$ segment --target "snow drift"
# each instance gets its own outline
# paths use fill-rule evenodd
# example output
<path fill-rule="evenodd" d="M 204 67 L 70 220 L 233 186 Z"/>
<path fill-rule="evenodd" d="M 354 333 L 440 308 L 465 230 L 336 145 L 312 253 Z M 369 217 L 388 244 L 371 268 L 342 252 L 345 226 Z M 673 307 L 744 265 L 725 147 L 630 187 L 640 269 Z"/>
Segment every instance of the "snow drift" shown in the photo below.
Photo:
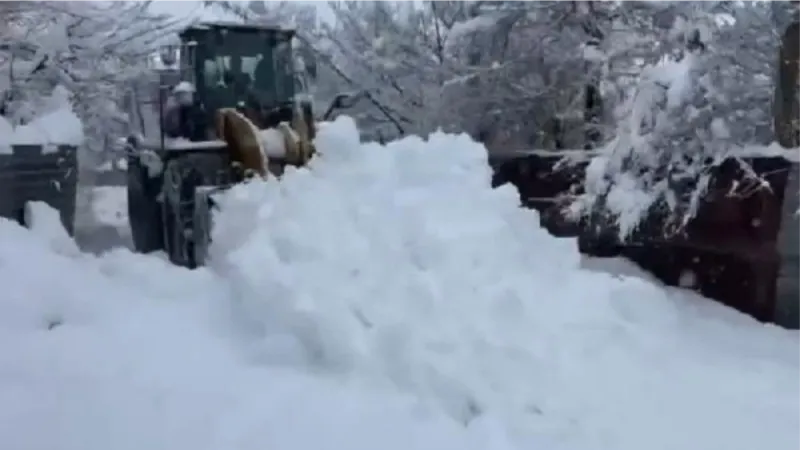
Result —
<path fill-rule="evenodd" d="M 316 145 L 321 154 L 306 168 L 289 171 L 280 182 L 273 180 L 238 186 L 221 198 L 211 267 L 230 281 L 234 302 L 231 313 L 250 358 L 263 362 L 369 378 L 429 400 L 464 425 L 500 417 L 526 442 L 550 448 L 669 449 L 687 447 L 743 449 L 761 445 L 787 449 L 796 445 L 798 359 L 796 334 L 757 324 L 744 316 L 638 279 L 583 271 L 573 241 L 554 239 L 539 227 L 535 212 L 519 208 L 516 192 L 508 186 L 493 190 L 484 148 L 464 136 L 433 134 L 427 141 L 413 136 L 384 146 L 360 143 L 354 123 L 345 117 L 321 128 Z"/>
<path fill-rule="evenodd" d="M 210 267 L 193 271 L 171 266 L 161 258 L 115 250 L 98 257 L 78 253 L 41 204 L 31 209 L 34 227 L 30 232 L 0 218 L 0 274 L 5 289 L 0 304 L 0 447 L 25 450 L 188 449 L 380 449 L 483 450 L 520 448 L 621 450 L 701 448 L 794 450 L 798 445 L 797 333 L 764 326 L 725 308 L 636 278 L 585 271 L 571 241 L 554 239 L 539 228 L 535 212 L 520 209 L 513 188 L 492 189 L 484 149 L 465 136 L 434 134 L 427 141 L 413 136 L 384 146 L 360 143 L 352 120 L 342 118 L 321 128 L 316 144 L 320 153 L 307 168 L 289 170 L 282 179 L 239 185 L 220 197 Z"/>
<path fill-rule="evenodd" d="M 34 225 L 30 232 L 0 217 L 0 272 L 4 288 L 0 307 L 0 447 L 27 450 L 185 449 L 210 450 L 282 448 L 320 450 L 427 449 L 431 450 L 505 448 L 486 430 L 465 430 L 440 413 L 407 396 L 350 382 L 250 364 L 231 349 L 215 316 L 228 304 L 224 281 L 207 271 L 185 271 L 157 258 L 116 251 L 99 258 L 81 254 L 58 225 L 58 217 L 44 205 L 38 203 L 31 209 Z"/>

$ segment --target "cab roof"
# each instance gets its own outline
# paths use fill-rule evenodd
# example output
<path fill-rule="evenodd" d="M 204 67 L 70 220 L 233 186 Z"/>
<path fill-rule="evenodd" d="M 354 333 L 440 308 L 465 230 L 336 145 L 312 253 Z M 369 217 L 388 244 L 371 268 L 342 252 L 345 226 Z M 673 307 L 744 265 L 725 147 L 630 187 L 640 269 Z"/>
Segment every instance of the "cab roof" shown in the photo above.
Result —
<path fill-rule="evenodd" d="M 247 24 L 235 22 L 221 21 L 204 21 L 190 25 L 183 30 L 184 32 L 192 30 L 228 30 L 260 32 L 267 31 L 294 36 L 296 29 L 283 27 L 274 25 L 256 24 Z"/>

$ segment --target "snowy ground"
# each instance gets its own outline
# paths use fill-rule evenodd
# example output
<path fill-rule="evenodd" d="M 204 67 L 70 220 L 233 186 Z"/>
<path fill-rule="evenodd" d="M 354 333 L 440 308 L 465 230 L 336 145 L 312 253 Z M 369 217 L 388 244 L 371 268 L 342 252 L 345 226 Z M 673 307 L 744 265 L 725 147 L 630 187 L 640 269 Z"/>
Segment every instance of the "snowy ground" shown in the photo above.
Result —
<path fill-rule="evenodd" d="M 238 186 L 220 199 L 225 213 L 218 216 L 210 266 L 192 272 L 173 267 L 156 256 L 135 255 L 122 248 L 95 257 L 78 251 L 40 210 L 34 232 L 0 221 L 0 272 L 6 287 L 0 306 L 0 436 L 0 447 L 18 450 L 203 449 L 543 449 L 552 450 L 797 449 L 800 445 L 800 366 L 796 333 L 761 324 L 733 311 L 636 276 L 600 271 L 577 255 L 573 241 L 552 238 L 539 228 L 534 211 L 519 209 L 511 189 L 489 190 L 490 173 L 481 148 L 464 137 L 434 136 L 427 143 L 413 137 L 385 146 L 360 144 L 351 121 L 343 118 L 322 128 L 317 144 L 322 154 L 306 169 L 288 172 L 282 180 Z"/>
<path fill-rule="evenodd" d="M 76 223 L 76 241 L 84 252 L 99 254 L 114 248 L 133 248 L 132 239 L 128 223 L 127 200 L 126 188 L 122 186 L 96 186 L 91 188 L 93 192 L 89 201 L 90 206 L 87 217 L 81 217 Z"/>
<path fill-rule="evenodd" d="M 111 226 L 123 230 L 128 228 L 127 200 L 126 188 L 123 186 L 99 186 L 94 188 L 93 187 L 95 198 L 93 202 L 93 210 L 96 221 L 104 225 Z"/>

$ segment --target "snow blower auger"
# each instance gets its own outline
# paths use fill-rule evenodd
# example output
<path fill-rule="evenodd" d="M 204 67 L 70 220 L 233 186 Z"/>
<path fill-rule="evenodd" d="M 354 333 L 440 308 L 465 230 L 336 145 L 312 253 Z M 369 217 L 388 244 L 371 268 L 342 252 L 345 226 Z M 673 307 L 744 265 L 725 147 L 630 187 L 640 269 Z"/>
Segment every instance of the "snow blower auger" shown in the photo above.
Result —
<path fill-rule="evenodd" d="M 142 253 L 164 251 L 173 264 L 194 269 L 205 262 L 211 235 L 212 211 L 216 208 L 211 195 L 249 177 L 280 176 L 287 165 L 304 166 L 314 154 L 313 142 L 316 126 L 309 97 L 304 95 L 310 79 L 316 71 L 310 61 L 299 62 L 293 54 L 294 31 L 274 27 L 221 23 L 203 23 L 189 27 L 180 33 L 181 45 L 165 49 L 159 57 L 155 84 L 133 86 L 131 93 L 131 116 L 139 129 L 126 143 L 128 162 L 127 182 L 129 219 L 135 250 Z M 337 97 L 324 119 L 347 102 L 352 96 L 344 94 Z"/>
<path fill-rule="evenodd" d="M 495 152 L 488 157 L 494 169 L 493 185 L 498 186 L 510 182 L 518 188 L 522 205 L 539 211 L 542 226 L 555 236 L 575 238 L 579 252 L 594 257 L 623 257 L 635 263 L 668 285 L 686 287 L 760 320 L 795 329 L 800 328 L 800 269 L 800 194 L 800 165 L 795 160 L 800 141 L 800 22 L 795 21 L 785 29 L 776 66 L 777 79 L 773 104 L 775 140 L 783 150 L 776 152 L 767 148 L 742 157 L 750 166 L 757 179 L 765 180 L 770 189 L 764 189 L 760 183 L 746 195 L 731 195 L 735 187 L 754 186 L 752 175 L 744 171 L 734 155 L 715 168 L 699 210 L 679 234 L 666 229 L 674 218 L 655 210 L 648 214 L 639 229 L 624 241 L 620 239 L 615 223 L 605 220 L 601 205 L 597 213 L 577 222 L 570 220 L 563 208 L 583 191 L 586 167 L 597 153 L 593 150 L 546 150 Z"/>

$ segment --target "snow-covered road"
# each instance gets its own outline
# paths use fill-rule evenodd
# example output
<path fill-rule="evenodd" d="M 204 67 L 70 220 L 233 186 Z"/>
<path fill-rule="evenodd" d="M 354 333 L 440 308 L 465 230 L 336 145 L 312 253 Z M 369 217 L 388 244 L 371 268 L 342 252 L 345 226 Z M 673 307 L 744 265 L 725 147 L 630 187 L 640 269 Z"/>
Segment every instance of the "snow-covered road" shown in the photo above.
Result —
<path fill-rule="evenodd" d="M 37 209 L 33 232 L 0 221 L 0 275 L 4 284 L 0 305 L 0 447 L 17 450 L 220 449 L 373 449 L 722 450 L 794 450 L 800 447 L 800 358 L 797 333 L 758 323 L 729 309 L 634 276 L 616 275 L 585 269 L 572 241 L 552 238 L 539 228 L 535 212 L 518 208 L 515 191 L 507 187 L 492 190 L 483 148 L 463 136 L 434 135 L 427 141 L 412 137 L 384 146 L 360 143 L 353 122 L 345 117 L 321 129 L 317 144 L 321 154 L 308 168 L 288 172 L 283 179 L 237 186 L 220 199 L 224 213 L 218 216 L 209 266 L 192 272 L 174 267 L 157 256 L 136 255 L 120 248 L 98 256 L 82 253 L 62 234 L 45 208 Z"/>

